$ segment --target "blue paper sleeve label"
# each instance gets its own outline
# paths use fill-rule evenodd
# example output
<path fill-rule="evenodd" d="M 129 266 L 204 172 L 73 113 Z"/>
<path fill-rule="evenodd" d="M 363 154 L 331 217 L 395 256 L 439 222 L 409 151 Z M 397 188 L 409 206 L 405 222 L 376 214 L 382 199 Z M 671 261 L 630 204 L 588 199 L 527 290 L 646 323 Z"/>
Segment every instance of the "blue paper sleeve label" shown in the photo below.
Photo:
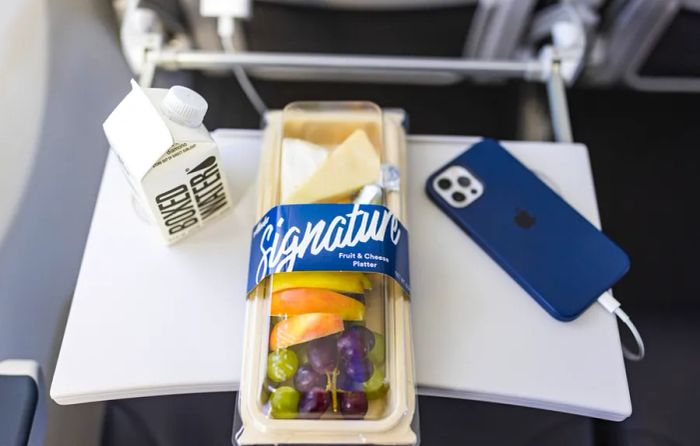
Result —
<path fill-rule="evenodd" d="M 296 204 L 277 206 L 268 211 L 253 229 L 248 278 L 248 292 L 252 291 L 263 279 L 273 273 L 297 271 L 348 271 L 384 274 L 394 279 L 406 292 L 410 293 L 408 250 L 408 232 L 393 213 L 383 206 L 359 204 Z"/>

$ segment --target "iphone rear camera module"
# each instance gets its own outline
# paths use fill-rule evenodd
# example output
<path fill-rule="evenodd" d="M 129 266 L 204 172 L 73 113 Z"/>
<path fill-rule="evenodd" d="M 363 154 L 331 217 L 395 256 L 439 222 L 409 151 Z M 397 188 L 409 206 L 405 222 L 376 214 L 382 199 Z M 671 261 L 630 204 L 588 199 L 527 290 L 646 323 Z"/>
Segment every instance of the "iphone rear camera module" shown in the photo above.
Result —
<path fill-rule="evenodd" d="M 453 165 L 441 172 L 434 180 L 433 186 L 436 192 L 451 206 L 457 208 L 464 208 L 468 206 L 478 199 L 484 193 L 484 187 L 480 180 L 475 177 L 472 173 L 462 166 Z"/>

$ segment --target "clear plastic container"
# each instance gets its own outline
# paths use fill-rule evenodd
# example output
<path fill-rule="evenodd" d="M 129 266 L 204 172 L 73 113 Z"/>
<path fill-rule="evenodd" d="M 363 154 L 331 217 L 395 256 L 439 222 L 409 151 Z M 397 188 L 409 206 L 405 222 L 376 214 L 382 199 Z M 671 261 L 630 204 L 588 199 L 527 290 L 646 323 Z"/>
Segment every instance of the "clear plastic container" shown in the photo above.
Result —
<path fill-rule="evenodd" d="M 418 444 L 417 413 L 410 321 L 410 301 L 401 287 L 392 279 L 377 273 L 323 271 L 278 273 L 266 279 L 248 295 L 242 377 L 233 439 L 238 444 Z M 277 204 L 330 203 L 370 203 L 386 205 L 405 225 L 405 196 L 396 180 L 387 187 L 386 172 L 404 172 L 405 140 L 401 113 L 383 113 L 375 104 L 364 102 L 305 102 L 289 104 L 284 111 L 268 114 L 259 182 L 258 217 Z"/>

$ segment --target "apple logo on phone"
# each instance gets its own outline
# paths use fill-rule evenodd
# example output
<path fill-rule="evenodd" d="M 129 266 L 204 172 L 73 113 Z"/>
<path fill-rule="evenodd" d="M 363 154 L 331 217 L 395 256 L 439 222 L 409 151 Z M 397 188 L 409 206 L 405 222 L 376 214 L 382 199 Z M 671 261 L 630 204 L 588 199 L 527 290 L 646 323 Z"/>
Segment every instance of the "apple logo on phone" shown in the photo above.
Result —
<path fill-rule="evenodd" d="M 525 210 L 518 209 L 514 218 L 516 225 L 524 229 L 530 229 L 536 223 L 536 219 Z"/>

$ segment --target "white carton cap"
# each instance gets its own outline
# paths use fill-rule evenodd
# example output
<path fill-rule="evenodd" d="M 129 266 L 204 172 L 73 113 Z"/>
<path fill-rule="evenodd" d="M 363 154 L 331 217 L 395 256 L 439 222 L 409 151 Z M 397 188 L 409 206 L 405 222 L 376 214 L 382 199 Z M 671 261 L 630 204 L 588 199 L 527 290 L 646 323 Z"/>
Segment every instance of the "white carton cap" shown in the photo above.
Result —
<path fill-rule="evenodd" d="M 168 91 L 161 104 L 161 108 L 164 114 L 170 119 L 180 124 L 190 127 L 197 127 L 202 124 L 203 120 L 208 108 L 206 100 L 200 95 L 191 89 L 181 86 L 173 86 Z"/>

